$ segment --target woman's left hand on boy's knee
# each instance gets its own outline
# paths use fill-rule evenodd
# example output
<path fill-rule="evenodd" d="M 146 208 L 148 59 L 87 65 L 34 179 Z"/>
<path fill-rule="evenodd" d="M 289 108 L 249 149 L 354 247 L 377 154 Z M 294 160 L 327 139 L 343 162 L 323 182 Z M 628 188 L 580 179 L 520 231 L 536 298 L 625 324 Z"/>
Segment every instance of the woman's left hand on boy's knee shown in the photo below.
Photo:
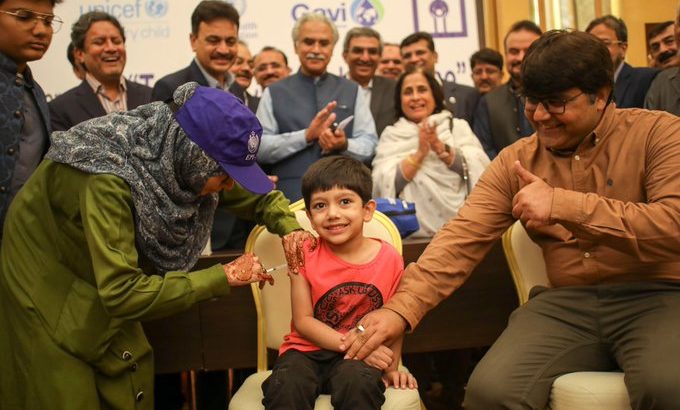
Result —
<path fill-rule="evenodd" d="M 299 268 L 304 265 L 304 247 L 305 243 L 309 242 L 310 250 L 316 249 L 317 244 L 317 240 L 310 232 L 303 230 L 296 230 L 285 235 L 282 239 L 284 250 L 289 272 L 296 274 L 299 274 Z"/>

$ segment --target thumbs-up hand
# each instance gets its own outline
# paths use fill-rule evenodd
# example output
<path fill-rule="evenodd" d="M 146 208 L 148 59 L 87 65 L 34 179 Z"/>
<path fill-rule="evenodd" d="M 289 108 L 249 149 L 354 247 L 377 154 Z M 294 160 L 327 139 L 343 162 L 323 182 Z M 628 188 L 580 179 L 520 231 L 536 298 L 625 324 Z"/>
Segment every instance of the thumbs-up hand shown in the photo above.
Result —
<path fill-rule="evenodd" d="M 554 189 L 544 181 L 524 168 L 519 161 L 515 161 L 514 167 L 514 171 L 518 178 L 520 186 L 519 192 L 514 196 L 513 201 L 512 215 L 523 223 L 526 228 L 537 228 L 551 224 L 550 216 L 552 205 Z"/>

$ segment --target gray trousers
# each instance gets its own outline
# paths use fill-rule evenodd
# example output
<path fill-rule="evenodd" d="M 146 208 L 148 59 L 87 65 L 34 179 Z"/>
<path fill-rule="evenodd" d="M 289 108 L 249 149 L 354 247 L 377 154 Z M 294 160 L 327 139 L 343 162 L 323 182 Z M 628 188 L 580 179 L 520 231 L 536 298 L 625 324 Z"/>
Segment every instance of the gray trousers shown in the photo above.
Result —
<path fill-rule="evenodd" d="M 577 371 L 604 371 L 623 369 L 632 409 L 680 409 L 680 282 L 637 282 L 627 284 L 569 287 L 554 289 L 536 288 L 532 290 L 532 299 L 512 313 L 507 327 L 475 369 L 468 383 L 464 404 L 465 409 L 546 409 L 553 380 L 564 374 Z"/>

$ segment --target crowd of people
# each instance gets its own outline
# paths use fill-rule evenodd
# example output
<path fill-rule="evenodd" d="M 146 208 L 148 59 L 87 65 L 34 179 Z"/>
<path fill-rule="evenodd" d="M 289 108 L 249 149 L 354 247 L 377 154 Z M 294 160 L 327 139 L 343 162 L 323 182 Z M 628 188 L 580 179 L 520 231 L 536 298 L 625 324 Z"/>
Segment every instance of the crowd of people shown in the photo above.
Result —
<path fill-rule="evenodd" d="M 151 353 L 138 321 L 174 313 L 199 301 L 228 293 L 229 287 L 270 280 L 254 255 L 245 255 L 231 264 L 187 274 L 210 236 L 213 249 L 243 248 L 249 230 L 258 222 L 282 236 L 291 272 L 303 271 L 306 281 L 292 280 L 298 290 L 310 286 L 302 258 L 310 255 L 311 234 L 302 232 L 286 205 L 304 198 L 310 218 L 316 213 L 309 196 L 346 187 L 360 197 L 357 209 L 372 214 L 374 204 L 367 195 L 414 201 L 420 228 L 412 237 L 434 238 L 418 262 L 395 274 L 396 287 L 372 313 L 352 319 L 362 332 L 347 331 L 341 340 L 348 357 L 363 359 L 382 346 L 400 346 L 400 338 L 443 298 L 454 292 L 512 222 L 520 219 L 544 252 L 553 289 L 542 289 L 512 316 L 509 326 L 472 374 L 465 399 L 469 409 L 544 407 L 551 382 L 563 371 L 592 368 L 623 368 L 633 408 L 670 408 L 678 403 L 677 348 L 644 333 L 652 329 L 669 329 L 663 339 L 679 337 L 680 263 L 677 253 L 680 205 L 677 201 L 680 139 L 680 16 L 652 27 L 647 36 L 649 68 L 626 64 L 628 33 L 624 20 L 610 14 L 592 20 L 584 31 L 543 31 L 532 20 L 514 22 L 503 38 L 503 52 L 484 47 L 470 56 L 472 87 L 438 78 L 436 66 L 440 59 L 431 33 L 415 31 L 396 43 L 384 42 L 380 33 L 369 27 L 350 28 L 340 45 L 349 72 L 344 78 L 326 70 L 340 37 L 334 23 L 323 14 L 307 13 L 296 21 L 291 34 L 300 69 L 292 73 L 287 56 L 272 44 L 254 54 L 239 36 L 240 15 L 229 2 L 202 0 L 191 14 L 190 43 L 195 56 L 184 69 L 162 76 L 151 88 L 125 79 L 126 30 L 114 16 L 98 10 L 85 13 L 72 25 L 67 55 L 81 83 L 48 103 L 27 64 L 42 57 L 62 22 L 53 12 L 57 0 L 0 0 L 0 211 L 0 326 L 19 330 L 0 342 L 0 362 L 10 376 L 0 380 L 0 396 L 21 408 L 40 408 L 57 396 L 92 409 L 97 402 L 113 408 L 130 408 L 153 392 Z M 331 187 L 304 188 L 309 169 L 320 179 L 319 160 L 327 168 L 338 162 L 373 180 L 359 188 L 337 181 Z M 337 250 L 321 219 L 314 224 L 322 239 L 320 249 Z M 416 383 L 391 365 L 380 368 L 394 377 L 393 385 Z M 381 247 L 364 237 L 360 242 L 375 258 Z M 567 354 L 577 343 L 589 346 L 579 357 Z M 263 92 L 259 96 L 249 93 L 253 79 Z M 601 324 L 616 319 L 621 328 Z M 60 362 L 66 371 L 46 364 Z M 557 365 L 548 359 L 564 355 Z M 353 162 L 332 161 L 350 156 Z"/>

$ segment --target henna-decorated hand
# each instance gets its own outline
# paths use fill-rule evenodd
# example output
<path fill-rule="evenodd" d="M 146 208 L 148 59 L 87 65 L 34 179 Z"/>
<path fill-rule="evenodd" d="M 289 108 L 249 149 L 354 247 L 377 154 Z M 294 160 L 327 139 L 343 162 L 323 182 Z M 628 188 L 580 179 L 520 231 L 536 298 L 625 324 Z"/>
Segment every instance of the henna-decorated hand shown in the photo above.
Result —
<path fill-rule="evenodd" d="M 259 262 L 258 258 L 253 253 L 247 252 L 228 264 L 222 266 L 227 277 L 230 286 L 243 286 L 255 282 L 259 282 L 260 289 L 268 282 L 272 285 L 274 285 L 274 280 L 272 276 L 268 274 Z"/>
<path fill-rule="evenodd" d="M 304 265 L 304 245 L 308 240 L 310 243 L 310 250 L 314 250 L 317 245 L 317 240 L 310 232 L 302 230 L 296 230 L 286 235 L 282 238 L 282 242 L 288 267 L 289 272 L 296 274 L 299 274 L 299 268 Z"/>

